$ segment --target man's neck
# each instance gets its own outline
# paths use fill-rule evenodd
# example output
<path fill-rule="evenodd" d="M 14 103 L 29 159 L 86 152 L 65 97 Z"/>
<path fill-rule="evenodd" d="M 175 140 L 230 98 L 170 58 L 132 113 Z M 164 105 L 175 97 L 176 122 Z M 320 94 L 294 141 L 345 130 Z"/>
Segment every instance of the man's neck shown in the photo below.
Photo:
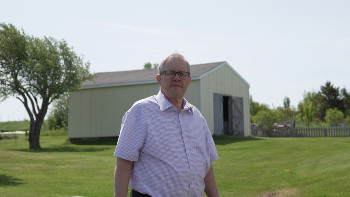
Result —
<path fill-rule="evenodd" d="M 179 113 L 183 107 L 183 100 L 184 100 L 182 96 L 182 98 L 178 98 L 168 97 L 167 95 L 163 94 L 171 104 L 175 106 L 177 109 Z"/>
<path fill-rule="evenodd" d="M 173 99 L 173 101 L 170 101 L 169 99 L 170 104 L 171 102 L 177 109 L 179 113 L 183 107 L 183 98 L 181 99 Z"/>

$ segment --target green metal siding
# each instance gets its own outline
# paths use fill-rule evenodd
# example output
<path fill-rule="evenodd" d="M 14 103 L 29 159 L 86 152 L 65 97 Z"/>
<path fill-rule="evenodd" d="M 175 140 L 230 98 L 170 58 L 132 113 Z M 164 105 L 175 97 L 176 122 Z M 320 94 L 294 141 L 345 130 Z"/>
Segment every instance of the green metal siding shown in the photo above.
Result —
<path fill-rule="evenodd" d="M 192 80 L 185 95 L 185 97 L 191 104 L 195 106 L 200 110 L 200 84 L 199 80 Z"/>
<path fill-rule="evenodd" d="M 121 86 L 105 88 L 84 89 L 73 92 L 70 94 L 69 105 L 69 115 L 68 134 L 69 138 L 100 137 L 110 137 L 119 135 L 122 118 L 127 110 L 137 101 L 144 98 L 157 94 L 159 90 L 159 85 L 155 83 L 153 84 L 135 85 Z M 198 108 L 200 108 L 200 84 L 198 79 L 194 81 L 192 81 L 185 96 L 187 100 Z"/>

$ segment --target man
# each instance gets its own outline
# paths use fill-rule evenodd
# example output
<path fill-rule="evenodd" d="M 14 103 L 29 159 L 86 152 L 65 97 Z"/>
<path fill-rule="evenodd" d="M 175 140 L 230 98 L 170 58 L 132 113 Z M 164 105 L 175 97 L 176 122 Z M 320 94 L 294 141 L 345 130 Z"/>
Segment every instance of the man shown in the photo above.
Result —
<path fill-rule="evenodd" d="M 136 102 L 123 117 L 121 130 L 117 146 L 114 154 L 117 158 L 115 173 L 115 196 L 122 197 L 127 196 L 129 182 L 132 189 L 131 197 L 143 196 L 163 197 L 170 196 L 180 197 L 191 196 L 203 196 L 203 190 L 209 196 L 219 196 L 217 187 L 211 162 L 218 159 L 218 155 L 209 129 L 205 120 L 197 108 L 189 103 L 184 97 L 184 95 L 191 81 L 190 68 L 189 64 L 182 55 L 174 53 L 170 55 L 163 60 L 158 68 L 159 72 L 156 77 L 161 90 L 158 94 Z"/>

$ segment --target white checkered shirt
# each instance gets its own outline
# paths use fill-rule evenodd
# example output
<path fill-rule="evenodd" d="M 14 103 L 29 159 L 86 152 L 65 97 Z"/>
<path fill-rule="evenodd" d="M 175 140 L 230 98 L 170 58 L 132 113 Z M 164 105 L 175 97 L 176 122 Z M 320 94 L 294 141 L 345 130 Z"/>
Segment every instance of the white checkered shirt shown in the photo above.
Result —
<path fill-rule="evenodd" d="M 203 196 L 204 188 L 205 187 L 204 180 L 212 161 L 218 160 L 218 154 L 210 131 L 204 118 L 196 107 L 184 100 L 184 107 L 180 112 L 159 92 L 158 94 L 136 102 L 126 113 L 123 118 L 120 135 L 114 156 L 127 160 L 134 161 L 132 172 L 129 184 L 136 191 L 156 197 L 161 197 L 172 196 L 176 197 L 197 196 Z"/>

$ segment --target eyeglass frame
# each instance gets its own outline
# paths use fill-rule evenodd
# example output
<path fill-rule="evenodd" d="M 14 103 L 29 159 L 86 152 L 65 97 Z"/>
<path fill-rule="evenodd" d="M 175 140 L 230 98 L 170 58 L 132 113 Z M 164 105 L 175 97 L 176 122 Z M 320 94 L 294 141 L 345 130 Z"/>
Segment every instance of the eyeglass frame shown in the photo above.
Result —
<path fill-rule="evenodd" d="M 177 74 L 181 80 L 184 80 L 189 78 L 190 76 L 190 72 L 185 72 L 181 71 L 177 72 L 173 70 L 164 70 L 166 71 L 162 71 L 160 74 L 160 75 L 164 75 L 168 77 L 170 77 L 172 76 L 166 75 L 166 72 L 173 72 L 174 74 L 172 77 L 172 78 L 176 78 L 175 77 Z M 187 78 L 182 78 L 181 75 L 184 77 L 185 77 Z M 182 75 L 183 74 L 185 75 Z"/>

